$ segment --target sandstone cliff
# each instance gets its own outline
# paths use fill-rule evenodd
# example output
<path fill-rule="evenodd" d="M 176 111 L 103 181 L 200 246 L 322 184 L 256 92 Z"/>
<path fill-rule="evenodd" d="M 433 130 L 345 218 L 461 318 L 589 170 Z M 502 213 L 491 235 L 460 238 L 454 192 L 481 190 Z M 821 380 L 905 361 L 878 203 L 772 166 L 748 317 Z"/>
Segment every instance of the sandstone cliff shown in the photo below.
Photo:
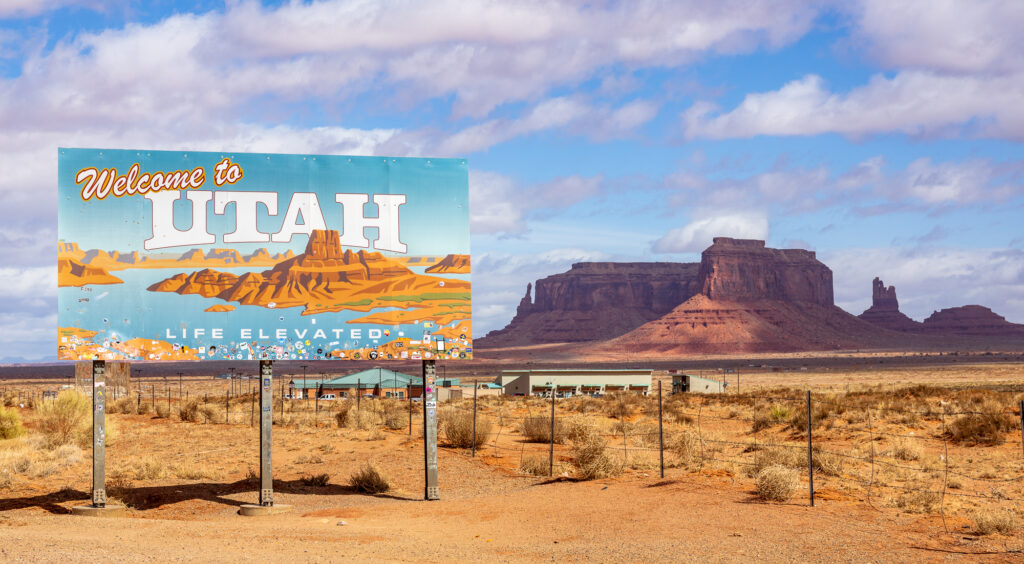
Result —
<path fill-rule="evenodd" d="M 922 325 L 900 312 L 895 286 L 885 287 L 884 282 L 876 276 L 872 283 L 872 306 L 859 315 L 859 318 L 872 324 L 890 330 L 905 332 L 917 332 L 922 330 Z"/>
<path fill-rule="evenodd" d="M 553 275 L 536 282 L 535 298 L 531 299 L 532 287 L 528 285 L 526 295 L 520 303 L 514 318 L 504 329 L 493 331 L 476 342 L 477 346 L 494 347 L 526 345 L 540 343 L 594 341 L 612 338 L 668 313 L 674 307 L 696 293 L 699 288 L 697 276 L 699 265 L 695 263 L 577 263 L 567 272 Z"/>
<path fill-rule="evenodd" d="M 1017 335 L 1024 336 L 1024 325 L 1007 322 L 1005 318 L 995 313 L 991 309 L 978 305 L 968 305 L 959 307 L 948 308 L 935 312 L 924 321 L 921 325 L 927 334 L 996 336 Z"/>
<path fill-rule="evenodd" d="M 713 239 L 713 244 L 703 252 L 699 276 L 701 280 L 701 293 L 713 300 L 745 301 L 750 300 L 777 300 L 791 302 L 809 302 L 824 306 L 833 306 L 832 271 L 816 259 L 815 252 L 797 249 L 766 249 L 764 241 L 719 237 Z"/>

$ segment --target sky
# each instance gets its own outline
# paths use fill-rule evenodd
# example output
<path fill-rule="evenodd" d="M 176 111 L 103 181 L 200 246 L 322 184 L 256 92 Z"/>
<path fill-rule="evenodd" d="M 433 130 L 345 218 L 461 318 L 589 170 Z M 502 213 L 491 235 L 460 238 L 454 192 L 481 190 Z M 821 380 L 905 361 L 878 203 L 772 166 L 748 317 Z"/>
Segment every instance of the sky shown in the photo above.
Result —
<path fill-rule="evenodd" d="M 896 286 L 902 311 L 918 321 L 943 308 L 979 303 L 1015 322 L 1024 322 L 1024 3 L 1014 0 L 818 0 L 614 1 L 326 0 L 313 2 L 77 0 L 0 0 L 0 304 L 1 358 L 43 359 L 56 355 L 57 147 L 78 147 L 467 158 L 469 167 L 475 335 L 502 327 L 510 320 L 528 282 L 565 270 L 579 261 L 696 261 L 715 236 L 765 239 L 770 247 L 812 249 L 833 270 L 836 304 L 855 315 L 869 307 L 874 276 Z"/>

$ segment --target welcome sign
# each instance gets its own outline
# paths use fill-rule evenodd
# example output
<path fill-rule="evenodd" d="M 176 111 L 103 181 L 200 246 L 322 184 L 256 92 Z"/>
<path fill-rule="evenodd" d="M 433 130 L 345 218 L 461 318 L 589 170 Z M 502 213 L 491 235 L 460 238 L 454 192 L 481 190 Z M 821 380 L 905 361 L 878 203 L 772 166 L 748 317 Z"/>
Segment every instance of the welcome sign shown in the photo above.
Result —
<path fill-rule="evenodd" d="M 59 149 L 58 264 L 58 354 L 66 360 L 467 359 L 472 357 L 468 192 L 468 174 L 465 160 L 305 155 L 77 149 Z"/>

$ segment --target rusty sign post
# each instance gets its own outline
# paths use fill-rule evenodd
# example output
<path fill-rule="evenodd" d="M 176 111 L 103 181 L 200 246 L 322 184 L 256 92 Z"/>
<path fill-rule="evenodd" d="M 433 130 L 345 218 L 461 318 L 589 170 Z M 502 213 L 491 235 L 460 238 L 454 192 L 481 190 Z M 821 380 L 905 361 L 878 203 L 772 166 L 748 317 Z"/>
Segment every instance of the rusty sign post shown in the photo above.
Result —
<path fill-rule="evenodd" d="M 436 373 L 436 361 L 423 359 L 422 364 L 422 373 L 424 416 L 424 442 L 425 464 L 425 500 L 439 500 L 437 457 L 437 391 L 435 383 Z"/>

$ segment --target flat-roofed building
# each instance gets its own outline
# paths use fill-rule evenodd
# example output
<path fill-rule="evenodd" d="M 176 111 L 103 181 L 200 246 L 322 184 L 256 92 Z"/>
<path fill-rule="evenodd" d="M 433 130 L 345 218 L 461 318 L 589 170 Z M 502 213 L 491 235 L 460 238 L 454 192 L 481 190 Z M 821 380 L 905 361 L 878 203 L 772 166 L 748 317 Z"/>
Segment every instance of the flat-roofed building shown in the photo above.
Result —
<path fill-rule="evenodd" d="M 501 386 L 506 395 L 533 395 L 548 396 L 553 392 L 557 397 L 624 392 L 640 393 L 645 395 L 650 392 L 653 371 L 649 369 L 525 369 L 523 370 L 504 370 L 495 383 Z"/>
<path fill-rule="evenodd" d="M 703 393 L 708 394 L 719 393 L 723 393 L 727 386 L 726 382 L 685 374 L 674 373 L 670 372 L 672 379 L 672 393 Z"/>
<path fill-rule="evenodd" d="M 323 380 L 311 376 L 306 378 L 292 378 L 289 382 L 289 392 L 292 398 L 315 398 L 319 389 L 319 394 L 333 394 L 339 398 L 353 398 L 358 395 L 388 398 L 406 398 L 410 393 L 414 398 L 422 395 L 422 378 L 382 368 L 373 368 L 367 370 Z M 435 385 L 439 388 L 459 387 L 459 379 L 435 379 Z"/>

